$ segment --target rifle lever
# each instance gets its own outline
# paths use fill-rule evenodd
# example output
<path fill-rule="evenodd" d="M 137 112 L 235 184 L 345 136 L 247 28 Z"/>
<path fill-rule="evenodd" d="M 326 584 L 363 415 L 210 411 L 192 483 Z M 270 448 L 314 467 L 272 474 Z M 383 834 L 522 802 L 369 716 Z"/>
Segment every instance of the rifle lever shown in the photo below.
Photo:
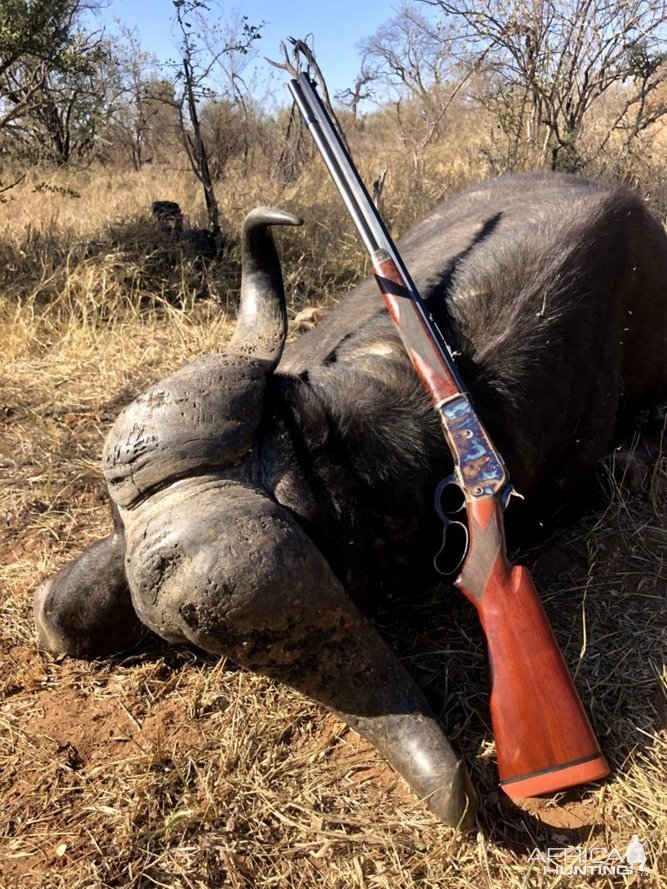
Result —
<path fill-rule="evenodd" d="M 442 576 L 449 577 L 455 575 L 465 560 L 468 550 L 469 536 L 466 524 L 458 519 L 451 519 L 450 515 L 457 515 L 464 512 L 466 504 L 464 492 L 455 474 L 442 478 L 436 489 L 434 496 L 435 511 L 443 524 L 443 533 L 441 546 L 433 559 L 433 565 L 437 573 Z"/>

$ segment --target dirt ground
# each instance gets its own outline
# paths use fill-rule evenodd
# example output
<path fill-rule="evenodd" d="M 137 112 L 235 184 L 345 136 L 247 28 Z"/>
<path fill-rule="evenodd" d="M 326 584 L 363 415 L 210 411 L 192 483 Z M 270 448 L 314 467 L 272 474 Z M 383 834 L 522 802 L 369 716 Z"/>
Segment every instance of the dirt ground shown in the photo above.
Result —
<path fill-rule="evenodd" d="M 609 780 L 555 797 L 515 804 L 497 790 L 480 632 L 469 605 L 449 588 L 437 589 L 417 602 L 408 594 L 389 603 L 378 619 L 381 630 L 425 689 L 452 740 L 468 761 L 482 801 L 477 832 L 462 838 L 437 821 L 369 745 L 330 714 L 286 688 L 194 650 L 153 642 L 115 659 L 89 663 L 40 653 L 33 637 L 31 597 L 37 584 L 110 527 L 98 461 L 104 436 L 121 405 L 149 381 L 209 347 L 220 333 L 208 324 L 166 317 L 103 333 L 74 327 L 57 342 L 31 334 L 31 346 L 17 346 L 0 371 L 0 590 L 0 886 L 48 889 L 182 887 L 390 887 L 667 886 L 667 752 L 665 680 L 665 595 L 667 588 L 665 501 L 667 474 L 661 457 L 619 483 L 601 469 L 608 493 L 599 506 L 525 556 L 612 768 Z M 560 877 L 547 874 L 537 852 L 566 847 L 624 852 L 634 833 L 645 846 L 646 872 L 628 877 L 597 876 Z M 6 336 L 19 337 L 14 321 Z"/>

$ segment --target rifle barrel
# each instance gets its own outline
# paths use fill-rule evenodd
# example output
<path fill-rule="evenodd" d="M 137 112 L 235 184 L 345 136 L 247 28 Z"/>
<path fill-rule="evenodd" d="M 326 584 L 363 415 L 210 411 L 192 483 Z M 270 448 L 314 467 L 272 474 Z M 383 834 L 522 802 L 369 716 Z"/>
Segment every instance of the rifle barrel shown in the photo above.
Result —
<path fill-rule="evenodd" d="M 437 326 L 427 309 L 390 235 L 340 137 L 307 75 L 302 72 L 297 79 L 292 79 L 289 85 L 290 91 L 307 125 L 334 182 L 341 195 L 361 238 L 375 266 L 382 260 L 382 251 L 388 254 L 399 272 L 411 300 L 415 305 L 431 334 L 434 344 L 451 374 L 455 379 L 461 391 L 465 389 L 456 369 L 450 349 L 443 336 L 436 336 Z"/>

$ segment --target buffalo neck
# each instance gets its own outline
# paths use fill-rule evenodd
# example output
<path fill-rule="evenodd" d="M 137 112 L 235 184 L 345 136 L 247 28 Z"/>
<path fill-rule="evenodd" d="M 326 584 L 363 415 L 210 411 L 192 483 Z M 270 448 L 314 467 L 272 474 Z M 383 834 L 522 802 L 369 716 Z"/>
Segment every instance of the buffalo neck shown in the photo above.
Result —
<path fill-rule="evenodd" d="M 424 549 L 423 565 L 430 565 L 438 533 L 433 506 L 433 491 L 438 480 L 451 470 L 451 460 L 435 415 L 406 359 L 375 358 L 370 372 L 362 362 L 334 361 L 295 375 L 277 373 L 269 383 L 264 420 L 258 431 L 255 471 L 256 480 L 295 515 L 360 605 L 373 598 L 371 590 L 403 582 L 403 570 L 415 565 L 415 550 Z"/>

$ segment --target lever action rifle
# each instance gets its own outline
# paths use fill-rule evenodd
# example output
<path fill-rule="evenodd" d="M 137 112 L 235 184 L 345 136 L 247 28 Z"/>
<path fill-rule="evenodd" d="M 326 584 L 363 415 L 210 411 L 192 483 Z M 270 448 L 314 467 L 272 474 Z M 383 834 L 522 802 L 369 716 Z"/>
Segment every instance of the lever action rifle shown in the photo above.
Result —
<path fill-rule="evenodd" d="M 454 482 L 462 492 L 467 521 L 466 549 L 455 585 L 476 607 L 486 639 L 491 718 L 496 744 L 500 784 L 509 797 L 518 798 L 549 793 L 604 777 L 609 771 L 527 569 L 509 564 L 504 539 L 503 511 L 512 490 L 502 458 L 493 445 L 468 396 L 449 349 L 407 271 L 340 138 L 306 73 L 290 83 L 290 90 L 371 258 L 374 277 L 415 369 L 440 418 L 445 438 L 454 458 L 454 474 L 439 485 L 435 504 L 441 517 L 447 521 L 439 501 L 444 489 Z"/>

